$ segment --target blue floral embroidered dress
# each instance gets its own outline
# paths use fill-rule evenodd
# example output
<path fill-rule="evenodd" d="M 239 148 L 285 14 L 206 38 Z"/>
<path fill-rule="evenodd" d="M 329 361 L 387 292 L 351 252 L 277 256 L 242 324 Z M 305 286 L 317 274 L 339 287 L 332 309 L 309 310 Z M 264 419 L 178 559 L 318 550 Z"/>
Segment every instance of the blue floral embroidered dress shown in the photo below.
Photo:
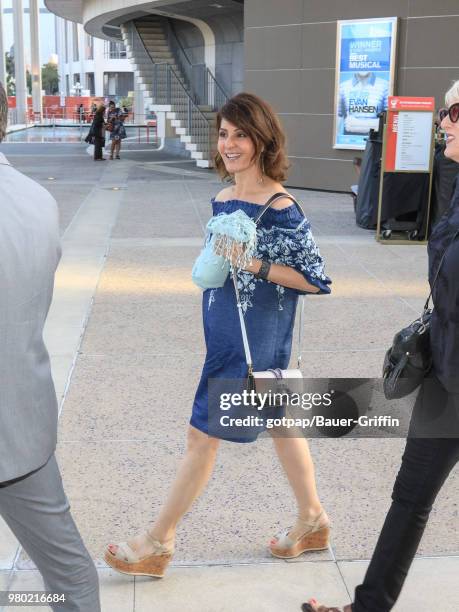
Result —
<path fill-rule="evenodd" d="M 238 271 L 238 285 L 255 372 L 275 368 L 287 369 L 290 361 L 292 338 L 298 296 L 302 291 L 291 289 L 257 278 L 250 272 Z M 220 406 L 208 406 L 208 379 L 246 379 L 247 368 L 233 282 L 230 274 L 222 288 L 204 290 L 202 304 L 204 333 L 207 352 L 200 380 L 194 401 L 190 424 L 204 433 L 209 433 L 209 410 L 218 411 Z M 257 247 L 254 257 L 291 267 L 303 274 L 308 282 L 320 288 L 320 293 L 330 293 L 329 285 L 332 281 L 324 274 L 324 264 L 314 240 L 309 223 L 295 204 L 279 210 L 269 208 L 262 217 L 257 227 Z M 252 219 L 259 214 L 260 205 L 240 200 L 230 200 L 223 202 L 212 199 L 213 216 L 223 213 L 229 214 L 241 208 Z M 233 441 L 245 442 L 253 441 L 257 436 L 244 435 L 241 439 L 229 438 Z"/>

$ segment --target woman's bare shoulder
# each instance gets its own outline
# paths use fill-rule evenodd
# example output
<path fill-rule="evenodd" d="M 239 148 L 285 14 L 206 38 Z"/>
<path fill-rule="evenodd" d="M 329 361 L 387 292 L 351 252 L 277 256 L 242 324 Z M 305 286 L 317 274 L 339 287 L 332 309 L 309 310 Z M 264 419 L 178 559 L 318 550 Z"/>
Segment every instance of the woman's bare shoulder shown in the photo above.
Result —
<path fill-rule="evenodd" d="M 215 200 L 221 202 L 219 201 L 224 202 L 230 199 L 231 199 L 232 193 L 232 186 L 229 186 L 224 188 L 215 196 Z"/>
<path fill-rule="evenodd" d="M 289 195 L 286 189 L 280 184 L 276 185 L 272 194 L 273 195 L 276 193 L 280 193 L 284 192 L 286 195 L 286 197 L 277 199 L 272 205 L 272 209 L 273 208 L 277 210 L 281 210 L 289 207 L 293 205 L 292 200 L 287 196 Z"/>

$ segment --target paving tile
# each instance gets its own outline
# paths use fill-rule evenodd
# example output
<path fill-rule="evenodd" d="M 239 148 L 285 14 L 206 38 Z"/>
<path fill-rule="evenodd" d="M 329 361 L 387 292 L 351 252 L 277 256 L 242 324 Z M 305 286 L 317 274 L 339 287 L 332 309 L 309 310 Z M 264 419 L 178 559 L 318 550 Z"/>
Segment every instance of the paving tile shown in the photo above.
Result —
<path fill-rule="evenodd" d="M 7 590 L 8 588 L 9 583 L 11 574 L 9 571 L 1 570 L 0 571 L 0 590 Z"/>
<path fill-rule="evenodd" d="M 200 299 L 172 304 L 166 306 L 147 299 L 134 301 L 128 296 L 124 296 L 113 302 L 95 303 L 81 348 L 82 352 L 88 354 L 110 354 L 135 353 L 158 354 L 187 354 L 204 352 L 204 341 L 201 320 L 201 306 Z"/>
<path fill-rule="evenodd" d="M 57 398 L 60 403 L 67 387 L 74 359 L 74 355 L 70 353 L 66 355 L 55 355 L 51 354 L 50 357 L 52 374 Z"/>
<path fill-rule="evenodd" d="M 10 582 L 8 587 L 10 591 L 44 591 L 45 589 L 40 573 L 37 570 L 27 571 L 15 571 Z M 31 605 L 27 607 L 27 611 L 34 612 L 43 612 L 46 610 L 50 610 L 50 608 L 46 606 L 35 606 Z M 18 610 L 18 606 L 5 606 L 4 610 L 12 612 Z"/>
<path fill-rule="evenodd" d="M 247 562 L 285 562 L 271 558 L 266 545 L 272 536 L 293 524 L 295 516 L 295 501 L 275 455 L 271 441 L 262 440 L 255 444 L 243 445 L 222 443 L 213 476 L 207 489 L 184 518 L 178 531 L 174 564 L 232 563 Z M 163 432 L 160 440 L 141 442 L 118 440 L 94 442 L 61 442 L 58 451 L 58 459 L 75 518 L 90 551 L 95 558 L 101 558 L 104 547 L 110 541 L 121 541 L 145 528 L 158 512 L 174 476 L 184 448 L 185 434 L 177 429 L 173 434 Z M 327 550 L 302 557 L 317 560 L 332 558 Z"/>
<path fill-rule="evenodd" d="M 115 355 L 94 357 L 81 355 L 77 362 L 61 416 L 59 436 L 61 440 L 101 440 L 105 439 L 146 440 L 160 440 L 166 431 L 175 433 L 178 426 L 183 432 L 190 418 L 192 404 L 200 376 L 204 355 L 197 356 L 191 359 L 180 356 L 135 356 Z"/>
<path fill-rule="evenodd" d="M 134 612 L 134 578 L 120 574 L 110 569 L 98 569 L 101 605 L 102 612 Z"/>
<path fill-rule="evenodd" d="M 0 540 L 1 544 L 0 551 L 0 570 L 8 570 L 12 568 L 14 560 L 18 550 L 19 544 L 9 528 L 2 518 L 0 516 Z"/>
<path fill-rule="evenodd" d="M 372 553 L 391 502 L 391 495 L 394 482 L 400 466 L 405 441 L 401 439 L 340 439 L 317 439 L 310 442 L 312 455 L 314 460 L 319 491 L 324 505 L 332 521 L 332 547 L 337 560 L 369 559 Z M 458 509 L 457 504 L 459 493 L 459 473 L 453 472 L 438 496 L 418 553 L 424 555 L 457 554 L 459 546 L 457 537 L 451 537 L 451 525 L 457 522 Z"/>
<path fill-rule="evenodd" d="M 411 307 L 399 298 L 382 295 L 376 301 L 370 300 L 367 296 L 363 299 L 331 299 L 327 296 L 308 296 L 305 300 L 303 338 L 303 346 L 305 350 L 309 349 L 330 351 L 335 350 L 377 349 L 386 350 L 392 342 L 394 334 L 401 328 L 407 325 L 413 318 L 413 311 Z"/>
<path fill-rule="evenodd" d="M 96 297 L 96 305 L 108 300 L 116 300 L 124 296 L 129 296 L 129 300 L 133 302 L 148 299 L 164 305 L 188 298 L 200 303 L 202 291 L 192 283 L 191 274 L 193 264 L 200 251 L 201 241 L 197 247 L 164 247 L 160 248 L 144 247 L 135 248 L 115 246 L 111 249 L 106 268 L 101 276 Z"/>
<path fill-rule="evenodd" d="M 187 612 L 234 612 L 277 612 L 281 610 L 299 610 L 302 603 L 312 596 L 319 598 L 331 597 L 333 601 L 348 602 L 347 593 L 335 564 L 331 562 L 288 564 L 266 564 L 255 566 L 172 568 L 165 579 L 159 581 L 137 578 L 135 586 L 136 602 L 136 612 L 148 612 L 154 606 L 155 612 L 175 612 L 183 609 L 185 592 Z"/>
<path fill-rule="evenodd" d="M 410 570 L 398 602 L 393 608 L 393 612 L 407 612 L 439 609 L 443 612 L 456 612 L 458 607 L 457 577 L 459 569 L 459 557 L 440 557 L 436 558 L 416 558 Z M 339 567 L 349 592 L 352 594 L 355 588 L 363 579 L 367 566 L 367 562 L 340 562 Z"/>

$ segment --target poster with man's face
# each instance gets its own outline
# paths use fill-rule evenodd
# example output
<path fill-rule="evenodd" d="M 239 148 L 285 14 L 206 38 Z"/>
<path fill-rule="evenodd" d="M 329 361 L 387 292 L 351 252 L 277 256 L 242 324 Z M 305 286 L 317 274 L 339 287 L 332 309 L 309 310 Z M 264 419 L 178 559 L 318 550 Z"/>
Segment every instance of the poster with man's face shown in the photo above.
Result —
<path fill-rule="evenodd" d="M 397 18 L 369 20 L 347 21 L 338 21 L 337 54 L 337 73 L 335 99 L 334 148 L 364 150 L 370 128 L 377 129 L 379 124 L 378 115 L 387 108 L 388 96 L 393 94 L 393 77 L 395 66 L 395 53 Z"/>

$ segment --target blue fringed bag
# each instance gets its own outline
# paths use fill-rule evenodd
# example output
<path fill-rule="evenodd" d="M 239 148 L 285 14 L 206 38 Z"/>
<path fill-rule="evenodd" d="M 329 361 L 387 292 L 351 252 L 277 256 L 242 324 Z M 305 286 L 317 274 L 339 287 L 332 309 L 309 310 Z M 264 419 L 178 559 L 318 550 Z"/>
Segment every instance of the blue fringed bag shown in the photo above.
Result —
<path fill-rule="evenodd" d="M 240 209 L 230 214 L 222 213 L 210 219 L 206 227 L 207 233 L 206 244 L 195 262 L 192 272 L 192 279 L 195 284 L 202 289 L 218 288 L 223 286 L 230 271 L 230 258 L 234 244 L 244 244 L 244 248 L 235 267 L 243 267 L 249 263 L 253 255 L 256 244 L 256 223 Z M 215 253 L 216 244 L 224 254 L 223 256 Z"/>
<path fill-rule="evenodd" d="M 192 271 L 192 279 L 195 284 L 203 290 L 221 287 L 223 286 L 229 273 L 230 267 L 230 262 L 222 256 L 216 255 L 214 249 L 216 236 L 208 236 L 204 247 L 195 262 Z"/>

